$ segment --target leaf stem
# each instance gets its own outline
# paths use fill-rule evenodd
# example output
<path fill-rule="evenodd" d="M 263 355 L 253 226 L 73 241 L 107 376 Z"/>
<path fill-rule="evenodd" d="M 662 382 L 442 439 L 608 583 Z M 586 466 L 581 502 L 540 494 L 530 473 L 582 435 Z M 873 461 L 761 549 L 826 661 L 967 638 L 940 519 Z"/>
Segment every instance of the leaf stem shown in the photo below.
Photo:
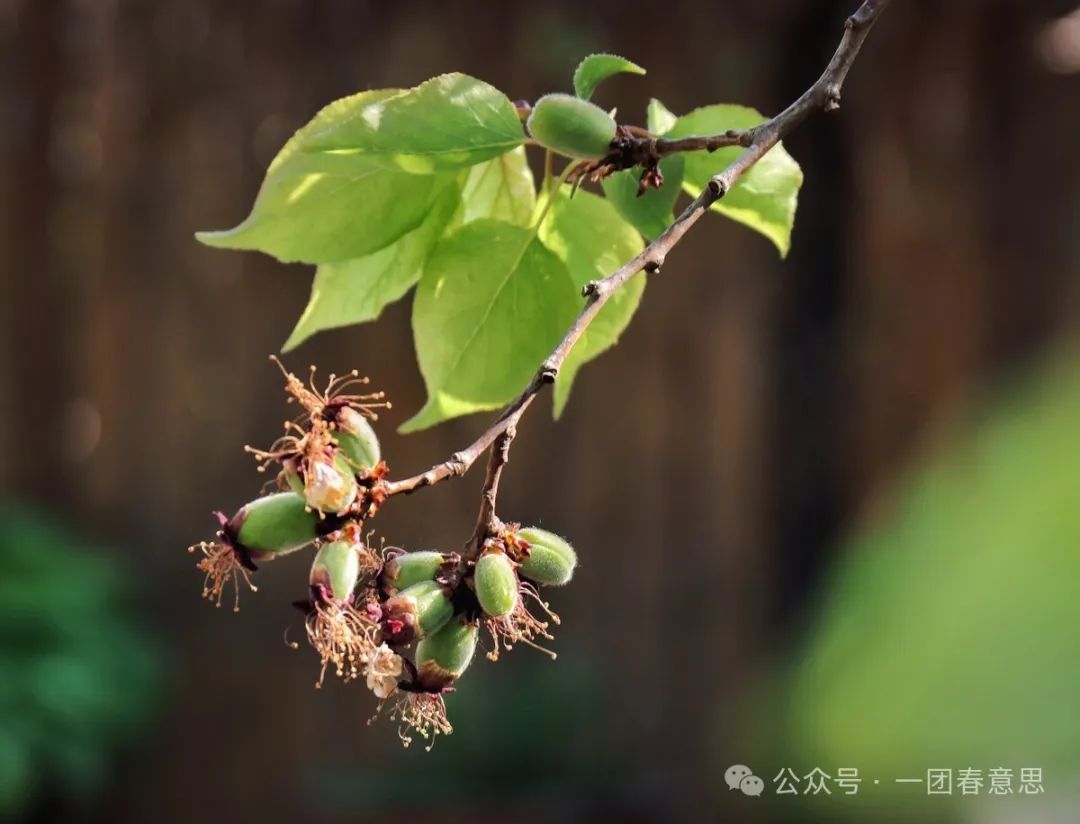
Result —
<path fill-rule="evenodd" d="M 576 164 L 573 162 L 569 162 L 560 174 L 554 185 L 549 188 L 542 206 L 538 209 L 535 217 L 532 222 L 531 227 L 535 235 L 539 229 L 554 203 L 556 197 L 558 192 L 565 183 L 570 173 Z M 547 175 L 544 181 L 548 180 Z"/>

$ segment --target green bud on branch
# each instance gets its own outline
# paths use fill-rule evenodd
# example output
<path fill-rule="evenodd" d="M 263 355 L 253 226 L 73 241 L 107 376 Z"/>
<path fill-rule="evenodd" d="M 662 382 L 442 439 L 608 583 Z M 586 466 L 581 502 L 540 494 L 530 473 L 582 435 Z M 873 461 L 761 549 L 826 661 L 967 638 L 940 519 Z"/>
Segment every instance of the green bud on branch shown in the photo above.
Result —
<path fill-rule="evenodd" d="M 536 104 L 527 121 L 528 132 L 542 146 L 554 152 L 575 159 L 599 160 L 608 154 L 617 128 L 615 121 L 607 112 L 586 100 L 568 94 L 554 93 L 543 96 Z"/>
<path fill-rule="evenodd" d="M 241 508 L 225 526 L 223 531 L 231 537 L 236 547 L 245 550 L 255 559 L 263 559 L 297 550 L 314 540 L 317 535 L 318 515 L 308 509 L 303 498 L 290 491 L 268 495 L 255 500 Z"/>
<path fill-rule="evenodd" d="M 520 550 L 520 571 L 523 576 L 539 584 L 559 586 L 564 585 L 570 581 L 577 563 L 577 556 L 572 546 L 558 535 L 535 527 L 528 527 L 515 531 L 514 538 Z"/>
<path fill-rule="evenodd" d="M 322 545 L 316 554 L 309 576 L 309 583 L 315 593 L 322 601 L 343 604 L 351 601 L 361 570 L 361 557 L 357 546 L 347 540 L 335 540 Z"/>
<path fill-rule="evenodd" d="M 374 468 L 381 459 L 381 448 L 376 433 L 367 418 L 358 410 L 348 405 L 337 409 L 334 438 L 340 451 L 351 465 L 354 472 L 362 474 Z"/>
<path fill-rule="evenodd" d="M 507 555 L 500 550 L 488 550 L 476 563 L 473 576 L 474 591 L 481 607 L 489 617 L 499 617 L 509 614 L 517 605 L 519 597 L 519 583 L 513 563 Z"/>
<path fill-rule="evenodd" d="M 440 692 L 455 682 L 470 664 L 477 646 L 479 631 L 476 625 L 458 618 L 449 621 L 438 631 L 422 639 L 416 648 L 417 684 L 425 692 Z"/>
<path fill-rule="evenodd" d="M 450 619 L 454 610 L 448 594 L 442 585 L 434 581 L 425 581 L 413 585 L 389 599 L 383 604 L 382 625 L 383 641 L 396 646 L 404 645 L 437 631 Z"/>
<path fill-rule="evenodd" d="M 225 587 L 231 583 L 236 591 L 234 611 L 238 611 L 240 578 L 255 592 L 257 588 L 251 583 L 251 573 L 257 569 L 254 561 L 268 559 L 299 549 L 316 539 L 319 516 L 308 509 L 303 498 L 293 492 L 283 492 L 262 497 L 245 505 L 230 519 L 217 512 L 221 525 L 217 541 L 203 542 L 189 547 L 189 552 L 201 551 L 203 555 L 196 567 L 205 574 L 203 596 L 220 607 Z"/>
<path fill-rule="evenodd" d="M 387 596 L 391 596 L 420 582 L 433 580 L 447 563 L 447 556 L 436 551 L 426 550 L 394 555 L 385 562 L 379 581 L 382 592 Z"/>

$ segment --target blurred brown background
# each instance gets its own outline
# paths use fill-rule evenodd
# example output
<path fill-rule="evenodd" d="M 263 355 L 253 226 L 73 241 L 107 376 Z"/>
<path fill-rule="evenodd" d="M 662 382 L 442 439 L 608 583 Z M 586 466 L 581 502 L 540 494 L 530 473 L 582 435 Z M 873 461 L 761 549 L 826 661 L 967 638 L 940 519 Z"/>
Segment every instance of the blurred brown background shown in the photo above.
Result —
<path fill-rule="evenodd" d="M 39 799 L 32 816 L 97 821 L 373 821 L 438 811 L 453 820 L 740 820 L 720 776 L 743 755 L 759 676 L 800 632 L 806 606 L 840 536 L 886 496 L 896 472 L 982 389 L 1076 327 L 1080 256 L 1080 45 L 1047 27 L 1074 2 L 898 2 L 888 9 L 852 71 L 838 115 L 811 119 L 786 143 L 807 174 L 788 260 L 751 232 L 716 217 L 690 235 L 649 284 L 640 313 L 618 348 L 586 369 L 559 424 L 538 403 L 522 426 L 500 502 L 505 515 L 571 535 L 584 560 L 575 584 L 551 598 L 563 619 L 555 665 L 523 648 L 496 666 L 481 664 L 463 681 L 456 733 L 431 754 L 400 749 L 387 725 L 364 726 L 373 708 L 363 690 L 334 683 L 314 693 L 315 660 L 281 642 L 302 632 L 287 602 L 302 594 L 307 567 L 293 557 L 268 567 L 236 616 L 198 601 L 199 578 L 184 547 L 212 531 L 211 509 L 235 510 L 261 483 L 240 447 L 276 436 L 284 412 L 278 375 L 265 360 L 284 340 L 308 297 L 310 269 L 198 246 L 193 231 L 232 225 L 245 214 L 272 154 L 326 101 L 365 88 L 411 85 L 448 69 L 483 77 L 517 99 L 567 87 L 576 60 L 592 50 L 616 51 L 648 67 L 649 76 L 610 82 L 622 120 L 641 120 L 650 95 L 679 113 L 709 102 L 739 102 L 775 112 L 818 76 L 855 2 L 481 2 L 0 0 L 0 486 L 3 496 L 39 504 L 95 542 L 114 546 L 141 589 L 145 617 L 171 655 L 163 710 L 97 803 L 72 814 L 57 794 Z M 320 335 L 288 360 L 293 368 L 362 369 L 396 404 L 380 432 L 394 475 L 412 474 L 467 443 L 487 420 L 478 415 L 404 438 L 392 430 L 423 402 L 404 300 L 375 324 Z M 376 528 L 392 542 L 412 547 L 454 547 L 467 537 L 476 510 L 479 475 L 388 505 Z"/>

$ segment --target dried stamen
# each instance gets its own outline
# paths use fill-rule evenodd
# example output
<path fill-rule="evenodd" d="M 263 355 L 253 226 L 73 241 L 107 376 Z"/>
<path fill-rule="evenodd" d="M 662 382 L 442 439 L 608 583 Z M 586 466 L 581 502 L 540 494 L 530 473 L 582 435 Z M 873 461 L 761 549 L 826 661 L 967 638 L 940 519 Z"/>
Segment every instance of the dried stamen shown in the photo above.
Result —
<path fill-rule="evenodd" d="M 430 742 L 424 749 L 429 752 L 433 747 L 438 734 L 450 735 L 454 729 L 448 720 L 444 698 L 441 694 L 420 692 L 401 692 L 391 710 L 390 721 L 398 721 L 398 736 L 405 747 L 411 746 L 413 733 Z"/>
<path fill-rule="evenodd" d="M 534 648 L 555 659 L 556 653 L 538 644 L 535 639 L 554 640 L 554 636 L 547 631 L 551 623 L 559 625 L 560 619 L 550 608 L 549 604 L 542 599 L 534 586 L 530 583 L 522 581 L 520 585 L 518 603 L 514 610 L 507 615 L 497 618 L 486 618 L 485 624 L 493 640 L 494 648 L 486 654 L 489 660 L 497 661 L 502 650 L 510 651 L 516 643 L 523 643 Z M 534 616 L 526 607 L 526 597 L 536 603 L 548 617 L 549 621 L 543 621 Z"/>
<path fill-rule="evenodd" d="M 232 584 L 235 596 L 233 612 L 239 612 L 239 592 L 241 579 L 254 592 L 258 590 L 251 580 L 251 571 L 243 564 L 234 547 L 224 542 L 201 542 L 188 548 L 189 552 L 201 551 L 204 557 L 195 566 L 205 574 L 202 596 L 208 600 L 213 601 L 217 607 L 221 606 L 225 587 Z"/>
<path fill-rule="evenodd" d="M 392 405 L 384 400 L 385 392 L 376 392 L 360 394 L 348 391 L 356 387 L 366 385 L 370 379 L 360 376 L 356 369 L 340 377 L 331 373 L 324 389 L 320 390 L 316 384 L 316 368 L 313 364 L 310 368 L 307 386 L 295 375 L 287 370 L 276 356 L 271 356 L 271 360 L 277 365 L 286 379 L 285 388 L 290 397 L 290 403 L 294 400 L 306 411 L 313 422 L 328 417 L 324 414 L 327 406 L 348 406 L 356 409 L 372 419 L 377 419 L 376 409 L 389 409 Z"/>
<path fill-rule="evenodd" d="M 322 687 L 328 667 L 333 666 L 335 673 L 346 682 L 359 677 L 369 656 L 375 648 L 374 641 L 377 625 L 366 613 L 359 612 L 350 605 L 331 602 L 316 601 L 313 605 L 305 623 L 308 638 L 311 645 L 320 656 L 321 668 L 316 687 Z"/>

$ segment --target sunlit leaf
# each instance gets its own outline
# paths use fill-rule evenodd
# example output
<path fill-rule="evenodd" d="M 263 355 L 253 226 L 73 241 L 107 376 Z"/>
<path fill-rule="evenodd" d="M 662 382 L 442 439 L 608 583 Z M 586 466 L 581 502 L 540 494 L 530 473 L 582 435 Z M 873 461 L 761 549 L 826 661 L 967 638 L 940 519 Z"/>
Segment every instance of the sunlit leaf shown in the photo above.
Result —
<path fill-rule="evenodd" d="M 713 209 L 759 232 L 772 241 L 782 256 L 788 253 L 797 203 L 798 192 L 803 180 L 800 167 L 781 145 L 777 145 L 742 176 L 722 198 L 713 204 Z M 756 125 L 764 119 L 757 110 L 737 105 L 718 104 L 699 108 L 679 118 L 666 136 L 673 137 L 714 134 L 733 129 L 741 130 Z M 697 196 L 708 183 L 709 179 L 729 165 L 745 149 L 737 146 L 720 149 L 714 152 L 698 151 L 685 153 L 685 176 L 683 186 L 692 195 Z"/>
<path fill-rule="evenodd" d="M 413 327 L 419 364 L 429 394 L 425 407 L 401 427 L 402 432 L 416 431 L 456 416 L 500 406 L 519 393 L 573 319 L 579 301 L 576 290 L 564 264 L 536 238 L 532 230 L 485 218 L 465 225 L 439 243 L 428 259 L 414 302 Z"/>
<path fill-rule="evenodd" d="M 316 270 L 309 302 L 293 331 L 282 348 L 288 352 L 319 331 L 375 320 L 386 306 L 401 298 L 419 279 L 425 261 L 461 202 L 457 187 L 448 187 L 432 206 L 421 225 L 389 246 L 364 257 L 338 263 L 321 264 Z"/>
<path fill-rule="evenodd" d="M 520 147 L 469 169 L 462 195 L 463 207 L 462 222 L 466 223 L 483 218 L 491 218 L 523 226 L 528 224 L 536 203 L 535 181 L 527 162 L 524 147 Z"/>
<path fill-rule="evenodd" d="M 393 169 L 422 174 L 468 167 L 510 151 L 524 142 L 524 131 L 514 104 L 501 92 L 489 84 L 464 74 L 450 73 L 433 78 L 408 91 L 384 97 L 360 109 L 343 111 L 340 117 L 324 120 L 305 132 L 302 149 L 308 153 L 329 153 L 340 156 L 364 158 Z"/>
<path fill-rule="evenodd" d="M 338 262 L 366 256 L 387 246 L 418 227 L 445 186 L 451 185 L 457 178 L 447 172 L 490 160 L 523 144 L 524 132 L 514 106 L 502 93 L 483 82 L 459 73 L 439 76 L 411 90 L 378 90 L 355 95 L 333 102 L 293 136 L 270 165 L 249 217 L 231 230 L 197 233 L 198 240 L 214 247 L 259 250 L 283 260 L 317 263 Z"/>

